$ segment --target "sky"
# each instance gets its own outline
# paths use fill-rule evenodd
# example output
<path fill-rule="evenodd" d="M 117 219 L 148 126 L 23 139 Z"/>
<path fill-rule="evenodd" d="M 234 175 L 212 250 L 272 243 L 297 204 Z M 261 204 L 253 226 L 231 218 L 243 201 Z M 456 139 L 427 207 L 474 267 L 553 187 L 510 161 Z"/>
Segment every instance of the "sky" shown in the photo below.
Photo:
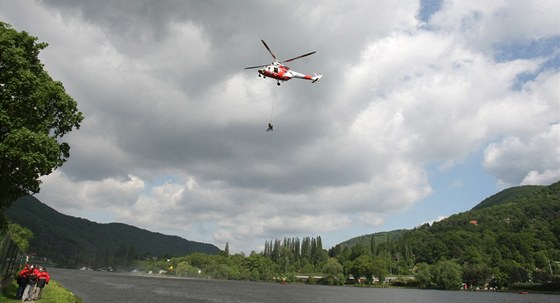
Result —
<path fill-rule="evenodd" d="M 413 227 L 471 209 L 484 199 L 508 187 L 522 185 L 548 185 L 560 179 L 560 4 L 556 0 L 390 1 L 354 0 L 344 1 L 178 1 L 0 0 L 0 19 L 50 45 L 39 54 L 50 76 L 61 82 L 86 117 L 79 129 L 62 138 L 72 146 L 69 161 L 43 179 L 38 199 L 62 213 L 102 223 L 119 222 L 224 248 L 227 241 L 231 252 L 261 252 L 266 240 L 320 235 L 325 249 L 351 238 L 370 233 Z M 259 78 L 257 72 L 243 67 L 272 63 L 273 59 L 259 40 L 264 39 L 280 61 L 316 50 L 316 54 L 288 63 L 297 72 L 325 74 L 319 83 L 296 79 L 277 85 L 275 80 Z M 268 121 L 274 125 L 274 132 L 265 132 Z"/>

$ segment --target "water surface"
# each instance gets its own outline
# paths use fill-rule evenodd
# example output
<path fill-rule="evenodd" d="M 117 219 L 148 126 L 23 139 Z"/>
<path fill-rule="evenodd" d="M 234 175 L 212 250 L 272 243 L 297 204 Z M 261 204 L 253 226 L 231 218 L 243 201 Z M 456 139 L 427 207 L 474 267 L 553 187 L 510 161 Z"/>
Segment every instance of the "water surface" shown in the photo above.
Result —
<path fill-rule="evenodd" d="M 486 292 L 448 291 L 408 289 L 389 289 L 292 284 L 284 285 L 277 283 L 171 278 L 167 277 L 101 272 L 82 271 L 50 268 L 49 272 L 54 280 L 58 281 L 84 300 L 84 303 L 118 303 L 129 302 L 142 303 L 165 302 L 182 302 L 205 303 L 221 302 L 236 303 L 262 303 L 266 302 L 275 303 L 338 303 L 342 302 L 355 303 L 448 303 L 452 302 L 471 303 L 560 303 L 560 296 L 540 294 L 526 294 Z"/>

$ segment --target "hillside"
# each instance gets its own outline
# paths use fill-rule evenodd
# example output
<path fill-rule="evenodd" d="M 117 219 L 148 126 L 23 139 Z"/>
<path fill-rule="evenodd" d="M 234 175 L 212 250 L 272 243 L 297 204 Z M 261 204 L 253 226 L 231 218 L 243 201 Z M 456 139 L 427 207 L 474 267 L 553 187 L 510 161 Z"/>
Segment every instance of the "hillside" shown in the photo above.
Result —
<path fill-rule="evenodd" d="M 532 185 L 513 187 L 502 191 L 484 200 L 473 208 L 472 210 L 476 210 L 501 204 L 512 203 L 519 203 L 525 201 L 538 199 L 545 200 L 554 195 L 558 195 L 560 185 L 560 181 L 547 187 L 545 186 L 534 186 Z"/>
<path fill-rule="evenodd" d="M 378 245 L 384 243 L 388 241 L 393 241 L 400 240 L 407 231 L 408 230 L 403 229 L 397 230 L 385 232 L 381 232 L 370 234 L 368 234 L 352 238 L 343 242 L 339 244 L 342 248 L 347 247 L 351 247 L 355 245 L 360 245 L 368 247 L 372 245 Z"/>
<path fill-rule="evenodd" d="M 484 212 L 507 212 L 520 214 L 516 210 L 538 205 L 546 201 L 560 201 L 560 181 L 549 186 L 537 186 L 531 185 L 508 188 L 485 199 L 474 207 L 469 211 L 453 215 L 446 219 L 434 225 L 441 226 L 451 222 L 460 223 L 465 226 L 469 221 L 478 219 L 477 224 L 481 217 L 485 217 Z M 338 244 L 342 248 L 346 247 L 350 248 L 355 245 L 359 244 L 368 247 L 372 245 L 378 245 L 388 241 L 392 242 L 400 240 L 411 232 L 411 230 L 402 229 L 368 234 L 352 238 Z M 477 212 L 484 209 L 482 213 Z M 542 213 L 538 211 L 538 216 Z"/>
<path fill-rule="evenodd" d="M 428 227 L 417 228 L 405 235 L 404 240 L 414 243 L 415 253 L 424 261 L 430 263 L 442 257 L 467 261 L 472 261 L 473 255 L 480 259 L 496 264 L 505 259 L 510 260 L 523 264 L 530 264 L 532 268 L 537 265 L 543 266 L 546 259 L 560 260 L 560 187 L 558 182 L 549 186 L 522 186 L 505 190 L 486 199 L 471 210 L 451 216 Z"/>
<path fill-rule="evenodd" d="M 329 253 L 342 263 L 352 261 L 353 257 L 366 253 L 375 259 L 382 260 L 392 274 L 409 274 L 420 264 L 434 265 L 449 259 L 459 266 L 463 274 L 463 279 L 473 285 L 492 278 L 495 285 L 530 281 L 549 281 L 553 275 L 560 271 L 560 181 L 549 186 L 523 186 L 507 189 L 484 200 L 469 211 L 453 215 L 432 225 L 426 224 L 411 230 L 399 231 L 392 237 L 392 232 L 368 235 L 349 240 L 334 247 Z M 375 240 L 385 235 L 386 241 Z"/>
<path fill-rule="evenodd" d="M 104 263 L 110 260 L 121 259 L 125 261 L 134 257 L 151 256 L 163 257 L 168 256 L 183 256 L 195 252 L 210 254 L 216 254 L 221 251 L 214 245 L 191 241 L 175 236 L 164 235 L 121 223 L 100 224 L 91 221 L 62 214 L 31 196 L 19 198 L 6 212 L 7 217 L 16 223 L 33 231 L 34 237 L 31 241 L 29 250 L 41 256 L 47 257 L 56 263 L 69 266 L 95 262 Z"/>

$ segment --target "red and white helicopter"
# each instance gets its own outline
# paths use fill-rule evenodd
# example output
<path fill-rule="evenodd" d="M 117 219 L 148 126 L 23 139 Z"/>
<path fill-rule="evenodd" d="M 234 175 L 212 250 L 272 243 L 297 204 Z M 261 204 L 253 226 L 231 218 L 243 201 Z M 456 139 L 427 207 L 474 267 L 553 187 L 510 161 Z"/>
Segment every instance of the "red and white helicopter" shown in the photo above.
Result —
<path fill-rule="evenodd" d="M 280 81 L 287 81 L 293 78 L 297 78 L 301 79 L 310 80 L 314 83 L 319 81 L 323 75 L 318 75 L 316 74 L 313 76 L 303 74 L 290 69 L 289 67 L 283 64 L 284 63 L 288 62 L 308 56 L 316 53 L 315 51 L 303 55 L 279 62 L 276 57 L 272 52 L 264 40 L 261 40 L 264 45 L 269 52 L 275 60 L 273 63 L 266 65 L 261 65 L 257 66 L 247 67 L 244 69 L 251 69 L 258 68 L 259 77 L 269 77 L 277 80 L 277 85 L 280 85 Z"/>

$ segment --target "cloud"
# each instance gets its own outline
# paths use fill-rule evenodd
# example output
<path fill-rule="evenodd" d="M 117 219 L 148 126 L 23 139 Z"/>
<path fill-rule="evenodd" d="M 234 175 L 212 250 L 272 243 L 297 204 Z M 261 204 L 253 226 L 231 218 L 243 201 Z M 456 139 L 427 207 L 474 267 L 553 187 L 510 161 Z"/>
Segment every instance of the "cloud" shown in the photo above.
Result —
<path fill-rule="evenodd" d="M 40 196 L 47 201 L 56 201 L 56 205 L 61 211 L 65 212 L 76 213 L 76 210 L 101 210 L 107 208 L 125 208 L 129 207 L 144 189 L 145 185 L 144 181 L 134 176 L 130 175 L 125 179 L 109 178 L 97 181 L 88 180 L 76 181 L 61 171 L 57 170 L 49 175 L 42 178 L 43 187 L 49 188 L 48 192 Z"/>
<path fill-rule="evenodd" d="M 493 113 L 488 115 L 503 121 L 503 125 L 510 131 L 509 135 L 488 145 L 484 151 L 484 166 L 492 175 L 496 176 L 503 187 L 521 184 L 549 184 L 559 180 L 558 168 L 560 167 L 560 116 L 560 105 L 557 90 L 557 84 L 560 79 L 560 72 L 544 72 L 534 81 L 526 83 L 521 92 L 510 95 L 499 108 L 495 108 Z"/>
<path fill-rule="evenodd" d="M 552 42 L 560 32 L 552 1 L 469 2 L 445 1 L 430 8 L 419 2 L 325 1 L 320 4 L 303 2 L 291 6 L 290 13 L 269 14 L 286 10 L 285 2 L 246 1 L 241 3 L 164 1 L 155 6 L 149 1 L 96 2 L 51 0 L 10 3 L 0 2 L 0 17 L 51 44 L 40 56 L 51 76 L 62 81 L 86 116 L 81 128 L 66 138 L 72 147 L 70 162 L 44 179 L 40 199 L 60 210 L 82 216 L 91 213 L 104 222 L 114 220 L 217 245 L 247 252 L 276 237 L 318 234 L 354 236 L 385 227 L 388 216 L 412 210 L 418 202 L 431 198 L 434 192 L 429 166 L 447 170 L 463 164 L 467 156 L 484 151 L 483 167 L 503 185 L 544 184 L 558 179 L 559 129 L 558 69 L 548 63 L 556 54 L 550 42 L 529 56 L 503 49 L 511 41 L 523 46 L 540 39 Z M 289 63 L 293 70 L 326 74 L 319 84 L 295 80 L 280 85 L 242 68 L 273 60 L 258 40 L 265 39 L 276 55 L 282 59 L 317 50 L 317 54 Z M 347 239 L 322 237 L 334 245 Z M 266 124 L 272 120 L 275 132 L 265 133 Z"/>
<path fill-rule="evenodd" d="M 531 41 L 559 34 L 560 22 L 552 12 L 557 10 L 557 3 L 551 0 L 535 1 L 472 1 L 468 2 L 454 0 L 443 2 L 441 9 L 430 18 L 430 25 L 440 30 L 459 34 L 466 45 L 489 52 L 496 46 L 507 41 Z"/>
<path fill-rule="evenodd" d="M 519 184 L 528 184 L 547 185 L 560 180 L 560 124 L 555 124 L 550 126 L 547 132 L 528 137 L 508 137 L 497 143 L 492 143 L 485 149 L 484 156 L 484 165 L 493 175 L 497 176 L 502 185 L 506 187 Z"/>

